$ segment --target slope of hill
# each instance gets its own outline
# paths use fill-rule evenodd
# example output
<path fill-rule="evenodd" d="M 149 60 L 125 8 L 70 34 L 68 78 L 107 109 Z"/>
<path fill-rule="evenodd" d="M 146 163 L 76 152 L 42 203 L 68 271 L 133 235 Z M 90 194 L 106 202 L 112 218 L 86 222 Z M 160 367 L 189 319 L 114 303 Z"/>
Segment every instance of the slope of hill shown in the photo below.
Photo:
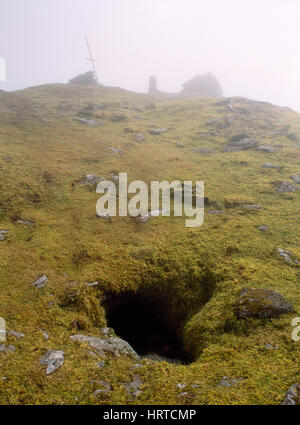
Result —
<path fill-rule="evenodd" d="M 288 388 L 300 381 L 299 364 L 299 343 L 292 340 L 292 319 L 300 315 L 299 282 L 300 240 L 299 229 L 300 184 L 290 177 L 300 174 L 300 116 L 292 110 L 242 98 L 221 99 L 167 99 L 136 94 L 121 89 L 83 87 L 72 85 L 46 85 L 11 93 L 0 92 L 0 286 L 0 316 L 5 319 L 7 332 L 0 354 L 0 404 L 277 404 L 281 403 Z M 97 189 L 84 178 L 88 174 L 114 180 L 118 172 L 127 172 L 129 181 L 198 180 L 205 182 L 205 222 L 201 228 L 185 228 L 185 217 L 154 217 L 145 223 L 126 217 L 99 218 L 96 214 Z M 236 312 L 241 291 L 244 287 L 277 291 L 288 300 L 295 311 L 269 318 L 268 314 L 241 319 Z M 115 334 L 128 341 L 141 357 L 103 353 L 91 340 L 69 337 L 76 335 L 92 336 L 106 340 L 112 331 L 105 329 L 107 325 L 113 327 Z M 39 362 L 47 350 L 64 351 L 64 364 L 47 376 L 46 367 Z M 37 286 L 31 284 L 44 274 L 49 280 Z M 167 128 L 160 134 L 150 134 L 158 128 Z"/>

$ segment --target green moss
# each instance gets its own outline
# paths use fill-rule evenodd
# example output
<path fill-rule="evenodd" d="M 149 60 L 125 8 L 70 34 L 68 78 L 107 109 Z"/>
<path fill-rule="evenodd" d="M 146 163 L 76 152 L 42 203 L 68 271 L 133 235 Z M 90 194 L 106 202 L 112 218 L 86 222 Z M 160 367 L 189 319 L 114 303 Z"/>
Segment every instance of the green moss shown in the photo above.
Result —
<path fill-rule="evenodd" d="M 235 106 L 255 109 L 257 119 L 249 121 L 240 115 L 234 126 L 218 131 L 218 135 L 208 134 L 207 118 L 232 116 L 227 104 L 217 105 L 216 99 L 197 99 L 191 100 L 152 98 L 156 109 L 147 109 L 149 97 L 118 89 L 79 87 L 68 85 L 47 85 L 13 93 L 0 93 L 6 112 L 0 112 L 0 229 L 9 229 L 5 242 L 0 240 L 0 316 L 5 318 L 8 327 L 26 335 L 19 341 L 8 335 L 8 342 L 16 346 L 16 353 L 0 354 L 1 385 L 0 404 L 118 404 L 127 403 L 178 404 L 178 382 L 186 383 L 189 397 L 179 402 L 202 404 L 280 404 L 289 386 L 299 381 L 299 348 L 291 339 L 291 317 L 287 315 L 272 320 L 252 319 L 240 321 L 234 316 L 234 305 L 242 287 L 268 288 L 279 292 L 293 304 L 297 315 L 300 311 L 299 292 L 299 266 L 289 267 L 275 251 L 279 247 L 290 250 L 299 261 L 300 253 L 297 237 L 300 191 L 287 196 L 279 195 L 273 182 L 285 180 L 299 171 L 300 148 L 283 135 L 274 135 L 274 130 L 290 124 L 292 133 L 300 132 L 299 116 L 293 111 L 257 102 L 234 99 Z M 188 366 L 143 361 L 139 372 L 144 383 L 142 396 L 131 402 L 123 384 L 132 378 L 132 360 L 125 358 L 106 358 L 105 368 L 99 369 L 94 358 L 84 348 L 73 343 L 69 337 L 73 332 L 99 336 L 99 329 L 106 324 L 102 295 L 111 292 L 121 294 L 127 291 L 138 291 L 163 300 L 165 319 L 178 330 L 186 348 L 196 361 Z M 185 217 L 155 218 L 140 226 L 128 217 L 113 217 L 110 223 L 96 218 L 95 206 L 98 196 L 93 188 L 77 184 L 88 172 L 108 179 L 115 170 L 128 173 L 129 180 L 205 180 L 205 196 L 216 201 L 217 208 L 224 208 L 224 215 L 205 215 L 204 226 L 194 229 L 185 229 Z M 283 146 L 271 156 L 254 150 L 225 153 L 223 149 L 232 135 L 242 132 L 246 126 L 263 144 Z M 62 349 L 65 353 L 65 365 L 48 377 L 39 362 L 46 349 Z M 100 126 L 90 127 L 72 119 L 90 103 L 95 105 L 94 116 L 104 123 Z M 109 380 L 114 390 L 104 397 L 93 398 L 92 379 Z M 30 285 L 40 274 L 45 274 L 50 278 L 45 288 L 38 290 Z M 231 378 L 244 378 L 235 386 L 225 388 L 218 384 L 225 375 Z M 151 124 L 170 129 L 160 136 L 151 136 L 148 132 Z M 239 204 L 259 204 L 263 207 L 255 212 L 235 207 Z M 192 151 L 196 147 L 215 149 L 215 154 L 205 155 Z M 33 221 L 36 225 L 30 229 L 16 223 L 19 218 Z M 281 165 L 280 170 L 260 168 L 265 161 Z M 96 282 L 100 283 L 95 289 L 82 284 L 70 286 L 70 282 Z M 108 153 L 108 146 L 123 149 L 124 155 Z M 147 135 L 143 142 L 135 142 L 135 132 Z M 263 224 L 270 228 L 267 233 L 256 228 Z M 113 122 L 116 116 L 126 116 L 128 120 Z M 45 341 L 42 329 L 50 335 Z M 176 142 L 185 145 L 179 150 Z M 278 347 L 269 350 L 266 344 Z"/>

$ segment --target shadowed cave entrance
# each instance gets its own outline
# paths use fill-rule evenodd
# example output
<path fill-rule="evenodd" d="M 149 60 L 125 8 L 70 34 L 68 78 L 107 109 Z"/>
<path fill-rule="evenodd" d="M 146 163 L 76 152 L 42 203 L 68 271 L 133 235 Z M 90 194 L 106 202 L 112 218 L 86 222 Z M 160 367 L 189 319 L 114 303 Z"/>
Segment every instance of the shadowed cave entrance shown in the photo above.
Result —
<path fill-rule="evenodd" d="M 106 314 L 109 327 L 113 328 L 116 334 L 123 339 L 127 341 L 140 356 L 151 356 L 154 360 L 163 357 L 165 361 L 176 362 L 186 364 L 191 363 L 192 359 L 184 349 L 181 341 L 175 329 L 170 325 L 166 319 L 167 306 L 161 298 L 156 298 L 153 296 L 148 296 L 133 292 L 127 292 L 120 295 L 109 295 L 105 304 Z"/>

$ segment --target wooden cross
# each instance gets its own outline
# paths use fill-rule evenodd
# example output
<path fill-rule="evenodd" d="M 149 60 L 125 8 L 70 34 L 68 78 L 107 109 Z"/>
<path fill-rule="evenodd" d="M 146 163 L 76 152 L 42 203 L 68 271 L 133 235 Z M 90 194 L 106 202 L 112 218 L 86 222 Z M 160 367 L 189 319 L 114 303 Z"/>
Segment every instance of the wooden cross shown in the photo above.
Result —
<path fill-rule="evenodd" d="M 90 47 L 88 39 L 86 35 L 85 34 L 85 38 L 88 49 L 89 55 L 88 59 L 87 57 L 86 59 L 90 61 L 92 64 L 94 75 L 97 82 L 99 85 L 99 82 L 96 70 L 95 63 L 97 60 L 93 58 Z"/>

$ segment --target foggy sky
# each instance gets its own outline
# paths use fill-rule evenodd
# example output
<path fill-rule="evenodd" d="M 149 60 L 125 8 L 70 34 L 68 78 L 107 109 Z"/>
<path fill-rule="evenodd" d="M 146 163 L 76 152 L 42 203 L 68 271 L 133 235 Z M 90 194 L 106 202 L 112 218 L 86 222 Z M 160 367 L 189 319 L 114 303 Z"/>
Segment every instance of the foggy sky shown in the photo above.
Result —
<path fill-rule="evenodd" d="M 46 83 L 65 82 L 80 73 L 89 70 L 84 34 L 88 35 L 94 56 L 98 59 L 97 68 L 100 82 L 105 85 L 118 86 L 138 92 L 146 92 L 150 75 L 157 75 L 159 89 L 166 91 L 179 91 L 183 82 L 195 75 L 210 72 L 215 73 L 223 88 L 225 97 L 238 95 L 266 101 L 300 110 L 300 0 L 98 0 L 0 0 L 0 56 L 6 60 L 7 70 L 6 82 L 0 82 L 0 90 L 14 90 Z"/>

